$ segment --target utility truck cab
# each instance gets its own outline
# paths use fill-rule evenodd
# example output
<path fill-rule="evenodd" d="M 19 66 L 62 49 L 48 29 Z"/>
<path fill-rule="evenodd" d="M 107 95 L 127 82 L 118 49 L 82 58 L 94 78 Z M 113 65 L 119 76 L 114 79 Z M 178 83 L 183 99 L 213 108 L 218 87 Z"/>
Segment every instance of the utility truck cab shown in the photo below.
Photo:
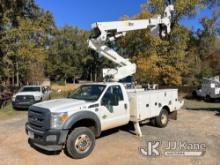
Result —
<path fill-rule="evenodd" d="M 142 135 L 138 122 L 154 120 L 158 127 L 165 127 L 167 124 L 170 118 L 176 119 L 177 112 L 176 110 L 182 106 L 183 102 L 179 101 L 176 89 L 157 90 L 151 91 L 146 91 L 143 89 L 132 89 L 126 90 L 123 84 L 115 82 L 110 83 L 99 83 L 82 85 L 74 91 L 66 98 L 47 101 L 35 104 L 29 108 L 28 117 L 28 121 L 26 124 L 26 131 L 29 136 L 29 138 L 34 145 L 43 149 L 51 151 L 65 149 L 70 156 L 74 158 L 81 158 L 85 157 L 91 153 L 95 144 L 95 137 L 99 137 L 102 131 L 128 124 L 130 121 L 134 123 L 135 133 L 140 136 Z"/>

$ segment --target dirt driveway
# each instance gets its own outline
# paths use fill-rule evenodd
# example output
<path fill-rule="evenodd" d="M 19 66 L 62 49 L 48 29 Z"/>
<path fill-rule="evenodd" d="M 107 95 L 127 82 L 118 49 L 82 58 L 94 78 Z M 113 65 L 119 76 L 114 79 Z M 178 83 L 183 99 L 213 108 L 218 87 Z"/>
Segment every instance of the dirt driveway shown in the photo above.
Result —
<path fill-rule="evenodd" d="M 86 164 L 133 164 L 183 164 L 219 164 L 220 160 L 220 116 L 214 111 L 180 110 L 178 116 L 179 117 L 177 121 L 171 121 L 166 128 L 161 129 L 146 125 L 142 126 L 144 137 L 141 139 L 122 129 L 118 131 L 116 130 L 105 133 L 101 138 L 97 139 L 95 150 L 93 152 L 90 156 L 82 160 L 73 160 L 66 156 L 63 152 L 59 153 L 43 153 L 31 148 L 27 141 L 27 137 L 24 131 L 24 125 L 26 121 L 26 116 L 22 116 L 7 120 L 0 121 L 0 164 L 3 165 L 11 164 L 28 165 L 36 164 L 42 165 L 46 164 L 50 165 L 71 164 L 79 164 L 77 165 Z M 166 142 L 170 140 L 185 141 L 192 143 L 206 143 L 206 152 L 204 156 L 200 157 L 170 157 L 162 156 L 151 158 L 142 156 L 139 152 L 138 148 L 144 144 L 143 141 L 152 140 L 161 140 L 162 142 Z"/>

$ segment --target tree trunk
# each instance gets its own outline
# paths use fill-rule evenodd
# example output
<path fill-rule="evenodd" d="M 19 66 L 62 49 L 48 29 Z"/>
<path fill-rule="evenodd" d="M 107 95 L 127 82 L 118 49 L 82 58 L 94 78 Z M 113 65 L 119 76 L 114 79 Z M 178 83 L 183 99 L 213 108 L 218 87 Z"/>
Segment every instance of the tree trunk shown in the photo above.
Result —
<path fill-rule="evenodd" d="M 15 84 L 15 76 L 13 72 L 12 77 L 12 85 L 14 88 Z"/>
<path fill-rule="evenodd" d="M 64 83 L 66 87 L 67 80 L 66 82 L 67 77 L 65 73 L 64 78 Z"/>
<path fill-rule="evenodd" d="M 73 78 L 73 84 L 75 84 L 75 75 Z"/>
<path fill-rule="evenodd" d="M 11 83 L 10 81 L 10 77 L 8 75 L 7 81 L 7 85 L 12 85 L 14 88 L 15 84 L 15 79 L 14 72 L 11 77 Z"/>
<path fill-rule="evenodd" d="M 19 74 L 18 67 L 18 63 L 16 63 L 16 86 L 18 87 L 20 83 Z"/>
<path fill-rule="evenodd" d="M 97 82 L 97 72 L 95 70 L 94 77 L 94 81 Z"/>
<path fill-rule="evenodd" d="M 90 81 L 93 81 L 92 74 L 92 72 L 90 72 Z"/>

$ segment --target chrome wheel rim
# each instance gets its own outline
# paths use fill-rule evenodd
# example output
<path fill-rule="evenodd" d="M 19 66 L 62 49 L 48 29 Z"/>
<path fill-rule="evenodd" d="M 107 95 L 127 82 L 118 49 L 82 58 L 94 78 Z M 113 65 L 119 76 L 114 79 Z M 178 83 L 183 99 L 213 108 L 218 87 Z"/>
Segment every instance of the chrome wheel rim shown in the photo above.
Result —
<path fill-rule="evenodd" d="M 77 152 L 82 154 L 87 152 L 90 148 L 92 144 L 92 142 L 89 136 L 88 136 L 84 134 L 80 135 L 79 135 L 76 140 L 74 145 Z"/>
<path fill-rule="evenodd" d="M 161 121 L 164 126 L 167 122 L 168 120 L 168 119 L 166 114 L 164 112 L 161 116 Z"/>

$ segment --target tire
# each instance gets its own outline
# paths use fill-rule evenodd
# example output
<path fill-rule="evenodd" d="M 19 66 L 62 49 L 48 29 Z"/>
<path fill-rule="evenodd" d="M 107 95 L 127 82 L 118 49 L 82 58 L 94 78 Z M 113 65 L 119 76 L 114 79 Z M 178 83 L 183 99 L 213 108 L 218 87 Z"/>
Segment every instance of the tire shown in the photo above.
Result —
<path fill-rule="evenodd" d="M 168 111 L 167 110 L 163 108 L 161 111 L 159 116 L 157 117 L 156 118 L 156 123 L 157 127 L 162 128 L 166 127 L 168 123 L 169 120 L 168 115 Z"/>
<path fill-rule="evenodd" d="M 208 95 L 207 95 L 204 100 L 206 101 L 204 102 L 212 102 L 212 100 L 210 96 Z"/>
<path fill-rule="evenodd" d="M 192 92 L 192 97 L 197 99 L 198 97 L 197 92 L 195 91 Z"/>
<path fill-rule="evenodd" d="M 157 119 L 153 118 L 151 120 L 150 118 L 150 123 L 152 126 L 156 126 L 156 120 Z"/>
<path fill-rule="evenodd" d="M 75 128 L 69 135 L 67 139 L 66 145 L 65 148 L 66 153 L 72 158 L 77 159 L 81 159 L 86 157 L 93 151 L 95 144 L 95 136 L 94 134 L 89 128 L 85 127 L 77 127 L 79 128 Z M 85 146 L 78 146 L 80 145 L 87 145 Z"/>

